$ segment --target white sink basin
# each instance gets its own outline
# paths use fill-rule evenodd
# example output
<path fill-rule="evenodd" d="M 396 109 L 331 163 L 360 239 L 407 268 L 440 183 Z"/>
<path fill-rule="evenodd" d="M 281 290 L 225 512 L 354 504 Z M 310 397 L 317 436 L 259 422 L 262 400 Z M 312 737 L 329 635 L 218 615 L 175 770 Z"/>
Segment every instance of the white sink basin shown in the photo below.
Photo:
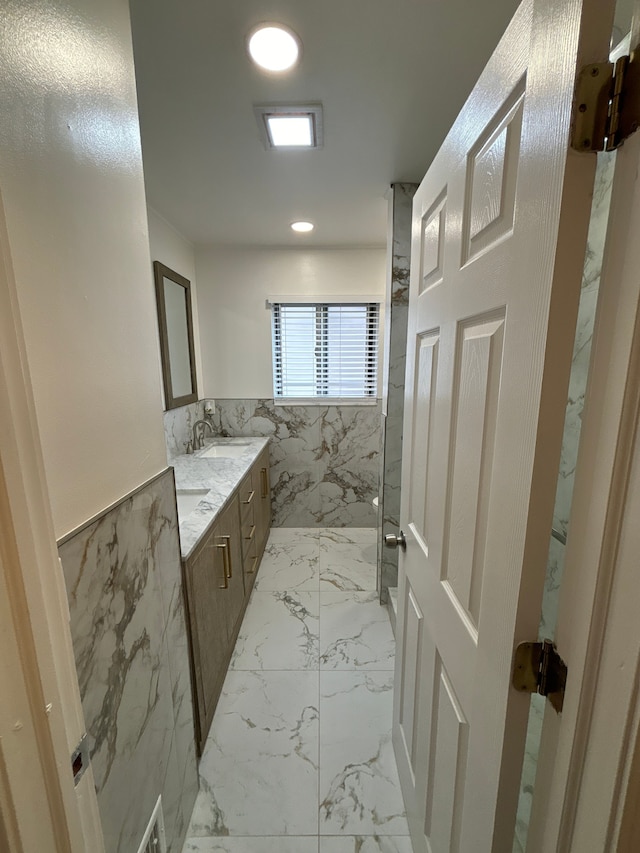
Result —
<path fill-rule="evenodd" d="M 178 516 L 180 520 L 189 515 L 195 508 L 203 497 L 208 493 L 208 489 L 178 489 L 176 492 Z"/>
<path fill-rule="evenodd" d="M 245 444 L 213 445 L 198 453 L 198 456 L 212 458 L 237 458 L 245 454 L 248 446 L 248 443 Z"/>

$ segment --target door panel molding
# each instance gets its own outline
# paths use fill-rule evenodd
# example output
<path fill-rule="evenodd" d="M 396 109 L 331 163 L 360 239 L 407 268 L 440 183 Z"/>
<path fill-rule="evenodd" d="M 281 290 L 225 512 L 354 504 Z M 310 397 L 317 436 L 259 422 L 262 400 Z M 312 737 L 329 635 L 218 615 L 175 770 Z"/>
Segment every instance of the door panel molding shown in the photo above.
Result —
<path fill-rule="evenodd" d="M 511 848 L 529 705 L 529 699 L 511 688 L 511 661 L 516 643 L 537 636 L 554 499 L 595 168 L 594 160 L 576 159 L 568 149 L 574 79 L 582 56 L 593 49 L 606 53 L 613 0 L 534 0 L 523 3 L 415 194 L 407 360 L 401 523 L 408 547 L 400 557 L 399 658 L 405 654 L 404 633 L 412 619 L 408 589 L 423 617 L 421 669 L 416 678 L 409 752 L 396 722 L 393 734 L 415 853 L 498 853 Z M 425 345 L 437 329 L 437 370 Z M 397 662 L 398 684 L 411 669 Z M 413 667 L 416 659 L 414 626 L 411 643 Z M 398 721 L 398 695 L 393 718 Z"/>

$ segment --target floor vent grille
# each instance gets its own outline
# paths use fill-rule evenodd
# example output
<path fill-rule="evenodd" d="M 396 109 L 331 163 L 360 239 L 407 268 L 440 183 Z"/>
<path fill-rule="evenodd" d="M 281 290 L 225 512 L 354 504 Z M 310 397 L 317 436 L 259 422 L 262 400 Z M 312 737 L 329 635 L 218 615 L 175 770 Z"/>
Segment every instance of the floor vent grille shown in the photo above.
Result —
<path fill-rule="evenodd" d="M 139 848 L 138 853 L 167 853 L 161 797 L 158 797 L 155 807 Z"/>

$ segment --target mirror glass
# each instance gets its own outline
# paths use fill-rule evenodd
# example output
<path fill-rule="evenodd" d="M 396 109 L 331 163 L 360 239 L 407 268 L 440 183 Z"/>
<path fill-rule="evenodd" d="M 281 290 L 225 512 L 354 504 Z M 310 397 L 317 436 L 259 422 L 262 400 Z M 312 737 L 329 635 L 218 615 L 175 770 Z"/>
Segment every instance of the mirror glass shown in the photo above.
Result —
<path fill-rule="evenodd" d="M 172 388 L 175 396 L 179 397 L 193 392 L 191 376 L 189 349 L 186 294 L 184 289 L 167 277 L 163 277 L 164 296 L 166 312 L 168 344 L 170 356 L 170 367 Z"/>
<path fill-rule="evenodd" d="M 165 397 L 166 410 L 197 401 L 197 394 L 191 304 L 190 281 L 156 260 L 154 267 Z"/>

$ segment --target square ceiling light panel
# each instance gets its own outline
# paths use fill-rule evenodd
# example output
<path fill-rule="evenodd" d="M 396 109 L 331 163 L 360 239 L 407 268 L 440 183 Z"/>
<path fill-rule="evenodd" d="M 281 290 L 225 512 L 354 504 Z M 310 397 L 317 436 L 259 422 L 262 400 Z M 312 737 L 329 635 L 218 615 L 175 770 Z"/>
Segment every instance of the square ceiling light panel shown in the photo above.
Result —
<path fill-rule="evenodd" d="M 255 106 L 254 110 L 263 144 L 267 150 L 308 150 L 322 147 L 323 139 L 322 104 L 292 105 L 273 105 L 265 104 Z"/>

